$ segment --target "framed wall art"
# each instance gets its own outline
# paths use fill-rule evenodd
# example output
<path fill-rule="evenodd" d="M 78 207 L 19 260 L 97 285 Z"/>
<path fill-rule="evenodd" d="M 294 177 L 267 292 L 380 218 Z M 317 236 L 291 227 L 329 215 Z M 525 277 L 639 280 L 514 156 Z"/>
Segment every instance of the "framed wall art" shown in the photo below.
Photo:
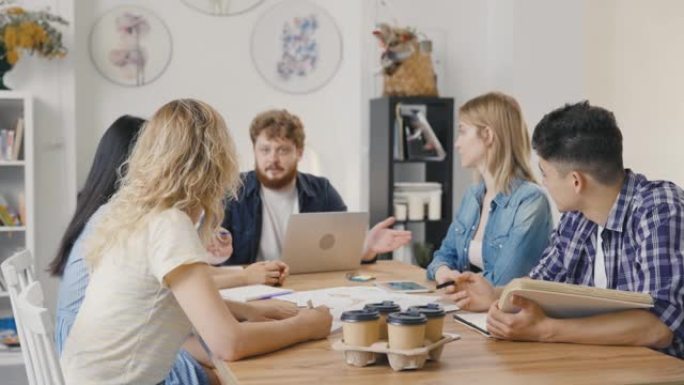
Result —
<path fill-rule="evenodd" d="M 121 6 L 112 9 L 100 17 L 93 26 L 90 34 L 89 45 L 90 55 L 94 65 L 102 76 L 115 83 L 123 86 L 138 87 L 149 83 L 160 77 L 169 65 L 172 54 L 172 42 L 169 30 L 162 20 L 148 9 L 136 6 Z"/>
<path fill-rule="evenodd" d="M 231 16 L 245 13 L 259 6 L 265 0 L 182 0 L 183 3 L 193 9 L 206 14 L 217 16 Z"/>
<path fill-rule="evenodd" d="M 251 38 L 251 56 L 257 71 L 268 84 L 281 91 L 294 94 L 304 94 L 318 90 L 331 80 L 341 64 L 343 50 L 341 34 L 334 20 L 326 10 L 306 0 L 286 0 L 279 3 L 264 13 L 256 23 Z"/>

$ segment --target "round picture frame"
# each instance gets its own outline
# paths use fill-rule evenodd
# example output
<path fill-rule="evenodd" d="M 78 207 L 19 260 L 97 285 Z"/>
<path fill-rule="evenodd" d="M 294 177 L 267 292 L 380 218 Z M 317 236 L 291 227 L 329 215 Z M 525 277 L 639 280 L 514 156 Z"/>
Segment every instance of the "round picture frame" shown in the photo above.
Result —
<path fill-rule="evenodd" d="M 250 52 L 255 67 L 262 78 L 272 87 L 283 92 L 293 94 L 305 94 L 319 90 L 332 80 L 339 68 L 343 58 L 343 44 L 340 31 L 332 16 L 324 8 L 305 0 L 286 0 L 280 2 L 262 14 L 252 31 Z"/>
<path fill-rule="evenodd" d="M 208 15 L 217 16 L 234 16 L 246 13 L 256 8 L 264 2 L 264 0 L 181 0 L 185 5 L 194 10 Z"/>
<path fill-rule="evenodd" d="M 146 85 L 156 80 L 166 71 L 171 60 L 173 50 L 171 34 L 165 23 L 153 12 L 147 8 L 130 5 L 122 5 L 111 9 L 98 18 L 91 29 L 89 39 L 89 49 L 91 61 L 97 70 L 104 78 L 118 85 L 128 87 L 138 87 Z"/>

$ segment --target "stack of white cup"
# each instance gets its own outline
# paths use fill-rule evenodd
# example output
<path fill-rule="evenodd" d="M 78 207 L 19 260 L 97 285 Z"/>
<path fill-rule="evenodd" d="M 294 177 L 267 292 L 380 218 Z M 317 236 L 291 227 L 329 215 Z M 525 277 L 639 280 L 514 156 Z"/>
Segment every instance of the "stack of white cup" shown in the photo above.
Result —
<path fill-rule="evenodd" d="M 394 191 L 394 214 L 398 221 L 408 220 L 417 221 L 424 220 L 426 216 L 425 209 L 427 205 L 427 220 L 437 220 L 441 219 L 441 201 L 442 191 L 441 184 L 432 182 L 425 182 L 423 183 L 396 183 Z"/>

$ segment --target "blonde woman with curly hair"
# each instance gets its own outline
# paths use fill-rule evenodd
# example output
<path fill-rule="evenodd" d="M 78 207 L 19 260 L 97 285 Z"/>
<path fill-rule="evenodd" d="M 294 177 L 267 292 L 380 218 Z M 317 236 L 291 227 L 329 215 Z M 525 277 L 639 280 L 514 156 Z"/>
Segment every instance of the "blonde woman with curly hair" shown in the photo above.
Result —
<path fill-rule="evenodd" d="M 295 316 L 278 321 L 239 323 L 219 295 L 205 260 L 205 246 L 223 219 L 223 198 L 234 196 L 238 185 L 238 166 L 234 144 L 223 119 L 211 106 L 199 101 L 186 99 L 173 101 L 161 107 L 144 127 L 127 163 L 127 171 L 118 190 L 104 208 L 105 213 L 94 226 L 92 236 L 85 240 L 86 258 L 91 270 L 91 277 L 84 301 L 64 348 L 62 364 L 67 383 L 90 384 L 157 384 L 164 380 L 180 347 L 194 328 L 217 358 L 231 360 L 275 350 L 301 341 L 324 338 L 330 331 L 331 317 L 327 308 L 300 310 Z"/>

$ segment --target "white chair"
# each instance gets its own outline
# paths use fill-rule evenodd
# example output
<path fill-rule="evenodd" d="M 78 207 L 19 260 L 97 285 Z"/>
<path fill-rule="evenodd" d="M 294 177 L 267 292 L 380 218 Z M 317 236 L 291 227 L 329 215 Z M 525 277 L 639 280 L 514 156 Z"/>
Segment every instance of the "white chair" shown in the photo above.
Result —
<path fill-rule="evenodd" d="M 45 307 L 44 302 L 43 292 L 39 282 L 33 282 L 18 295 L 17 308 L 20 315 L 19 319 L 23 329 L 25 338 L 22 342 L 22 349 L 29 353 L 31 365 L 26 365 L 28 373 L 29 368 L 33 369 L 33 376 L 43 385 L 65 385 L 54 341 L 54 331 L 49 310 Z"/>
<path fill-rule="evenodd" d="M 26 338 L 23 331 L 23 327 L 17 307 L 19 293 L 23 291 L 32 283 L 36 281 L 33 265 L 33 259 L 29 250 L 24 250 L 16 253 L 4 261 L 0 266 L 7 288 L 10 298 L 18 335 L 21 344 L 23 345 Z M 28 378 L 30 385 L 38 385 L 38 383 L 31 365 L 31 360 L 28 352 L 26 348 L 22 346 L 22 354 L 25 365 Z"/>

